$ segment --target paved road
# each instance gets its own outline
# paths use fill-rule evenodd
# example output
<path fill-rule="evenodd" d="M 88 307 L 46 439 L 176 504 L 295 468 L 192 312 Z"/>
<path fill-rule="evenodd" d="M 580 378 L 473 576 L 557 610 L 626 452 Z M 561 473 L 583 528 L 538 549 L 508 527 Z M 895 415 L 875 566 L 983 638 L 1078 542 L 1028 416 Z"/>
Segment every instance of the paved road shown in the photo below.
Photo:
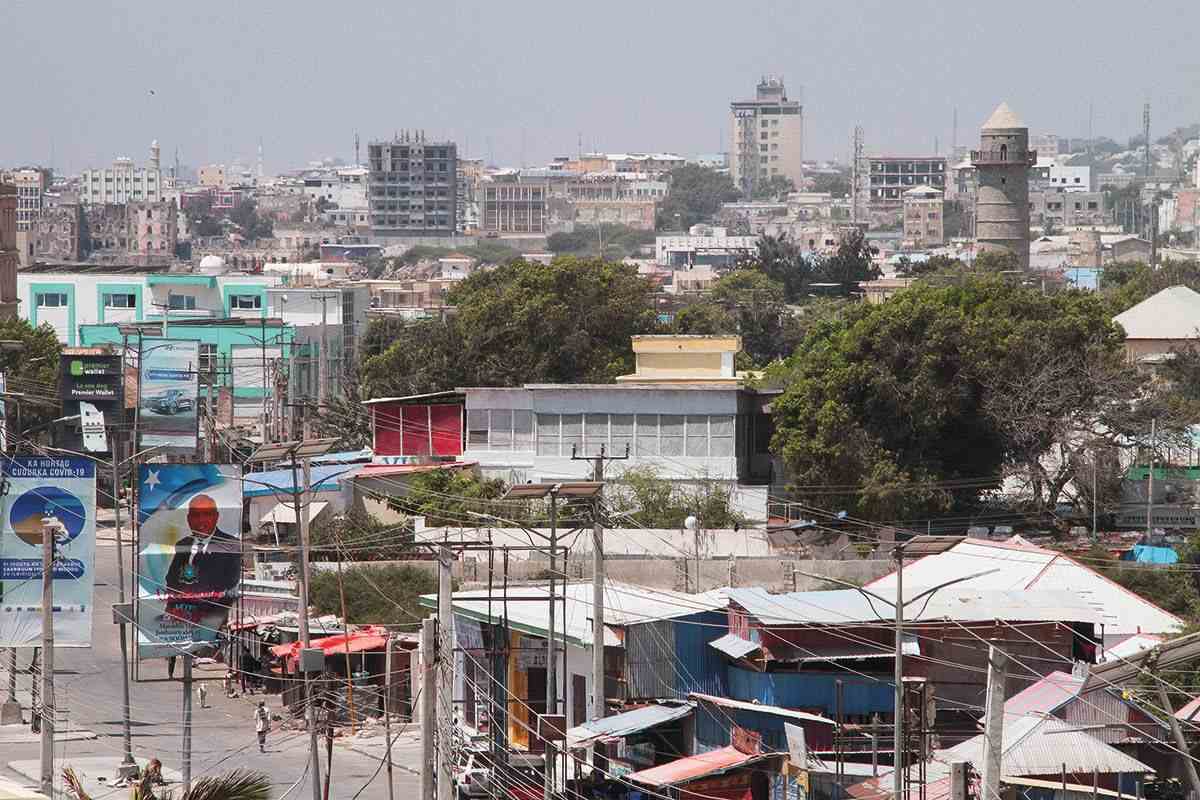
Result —
<path fill-rule="evenodd" d="M 60 706 L 67 705 L 71 727 L 96 731 L 97 739 L 56 744 L 56 771 L 76 758 L 108 756 L 118 760 L 122 753 L 121 720 L 121 674 L 118 630 L 112 623 L 111 605 L 117 600 L 115 548 L 108 531 L 101 531 L 97 549 L 97 583 L 92 648 L 56 651 L 56 693 Z M 278 799 L 303 777 L 307 758 L 309 737 L 303 730 L 275 730 L 270 734 L 266 755 L 258 752 L 252 721 L 253 705 L 259 698 L 226 699 L 222 694 L 219 681 L 213 681 L 207 696 L 210 708 L 200 709 L 194 701 L 193 746 L 193 778 L 242 766 L 269 774 Z M 133 750 L 138 758 L 158 757 L 168 769 L 181 767 L 181 688 L 178 682 L 132 684 Z M 381 769 L 372 781 L 381 759 L 352 751 L 341 740 L 334 751 L 331 798 L 353 798 L 365 784 L 369 784 L 359 797 L 365 800 L 382 800 L 387 797 L 386 769 Z M 420 748 L 407 748 L 396 758 L 395 791 L 398 798 L 415 797 L 419 790 L 419 759 L 409 755 Z M 7 778 L 20 778 L 7 763 L 38 758 L 40 750 L 36 742 L 4 744 L 0 758 L 0 770 Z M 165 662 L 143 662 L 142 678 L 165 677 Z M 287 797 L 307 800 L 313 796 L 307 776 Z M 0 690 L 7 686 L 7 656 L 0 658 Z M 23 651 L 18 662 L 23 669 L 29 662 L 30 651 Z M 279 710 L 278 696 L 267 697 L 269 708 Z M 202 672 L 198 667 L 196 675 L 220 676 L 224 671 Z M 27 676 L 21 675 L 21 690 L 27 689 Z M 322 776 L 325 769 L 324 744 L 322 740 Z M 111 796 L 125 798 L 125 789 Z"/>

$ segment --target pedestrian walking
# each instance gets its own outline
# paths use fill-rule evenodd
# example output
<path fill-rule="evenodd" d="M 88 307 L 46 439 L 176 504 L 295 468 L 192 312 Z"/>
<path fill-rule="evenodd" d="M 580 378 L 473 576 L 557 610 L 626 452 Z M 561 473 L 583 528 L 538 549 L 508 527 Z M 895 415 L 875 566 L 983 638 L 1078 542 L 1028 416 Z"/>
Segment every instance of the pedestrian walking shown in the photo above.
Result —
<path fill-rule="evenodd" d="M 207 684 L 203 681 L 200 681 L 197 689 L 200 708 L 208 708 L 207 700 L 208 692 Z"/>
<path fill-rule="evenodd" d="M 236 697 L 236 680 L 232 670 L 227 670 L 227 671 L 224 677 L 224 690 L 227 697 L 230 698 Z"/>
<path fill-rule="evenodd" d="M 259 701 L 258 705 L 255 711 L 255 728 L 257 735 L 260 752 L 265 752 L 265 746 L 267 734 L 270 726 L 270 714 L 266 706 L 265 701 Z"/>

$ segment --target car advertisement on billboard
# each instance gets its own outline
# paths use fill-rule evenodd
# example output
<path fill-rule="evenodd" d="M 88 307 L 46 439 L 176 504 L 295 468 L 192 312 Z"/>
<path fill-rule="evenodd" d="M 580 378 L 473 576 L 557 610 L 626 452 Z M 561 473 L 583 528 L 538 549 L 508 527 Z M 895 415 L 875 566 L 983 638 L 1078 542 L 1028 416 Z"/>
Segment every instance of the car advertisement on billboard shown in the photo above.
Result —
<path fill-rule="evenodd" d="M 146 340 L 142 346 L 140 366 L 139 428 L 142 448 L 157 447 L 168 448 L 176 452 L 193 451 L 197 448 L 197 419 L 199 341 L 183 341 Z"/>
<path fill-rule="evenodd" d="M 0 498 L 0 587 L 4 596 L 0 606 L 0 648 L 24 648 L 40 646 L 42 633 L 42 586 L 43 540 L 47 528 L 53 537 L 53 618 L 55 647 L 87 647 L 91 645 L 94 581 L 96 485 L 94 463 L 89 459 L 30 456 L 4 458 L 0 470 L 6 491 Z"/>
<path fill-rule="evenodd" d="M 221 632 L 237 596 L 241 575 L 242 479 L 238 465 L 191 464 L 147 464 L 139 468 L 138 515 L 138 595 L 135 613 L 138 633 L 138 653 L 141 658 L 171 657 L 186 653 L 209 655 L 217 648 Z"/>
<path fill-rule="evenodd" d="M 65 425 L 63 448 L 74 450 L 85 449 L 89 452 L 109 452 L 108 438 L 103 431 L 104 426 L 112 427 L 121 424 L 124 411 L 124 382 L 122 358 L 116 355 L 64 355 L 61 360 L 60 383 L 63 417 L 80 417 L 74 424 Z M 90 428 L 83 423 L 94 420 L 101 426 L 99 436 L 86 436 Z"/>

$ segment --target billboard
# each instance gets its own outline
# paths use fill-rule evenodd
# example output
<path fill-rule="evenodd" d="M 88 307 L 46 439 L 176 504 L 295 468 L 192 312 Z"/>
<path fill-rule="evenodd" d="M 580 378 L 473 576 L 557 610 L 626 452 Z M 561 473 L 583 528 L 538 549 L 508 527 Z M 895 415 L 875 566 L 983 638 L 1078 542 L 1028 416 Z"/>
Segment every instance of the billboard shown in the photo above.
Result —
<path fill-rule="evenodd" d="M 216 649 L 220 632 L 235 601 L 241 576 L 241 543 L 242 497 L 241 467 L 233 465 L 193 464 L 149 464 L 139 467 L 138 512 L 138 594 L 135 612 L 138 634 L 138 655 L 143 658 L 174 656 L 186 651 L 205 656 Z"/>
<path fill-rule="evenodd" d="M 106 452 L 110 449 L 102 430 L 104 425 L 113 426 L 122 422 L 124 411 L 124 382 L 122 358 L 116 355 L 65 355 L 61 357 L 60 380 L 63 416 L 81 416 L 80 422 L 66 427 L 64 448 L 78 450 L 85 447 L 88 452 Z M 100 425 L 100 434 L 96 437 L 87 435 L 96 423 Z M 81 429 L 85 436 L 79 437 Z"/>
<path fill-rule="evenodd" d="M 193 340 L 179 341 L 147 340 L 143 343 L 140 356 L 139 425 L 141 439 L 140 448 L 158 447 L 169 448 L 177 452 L 194 451 L 197 446 L 197 417 L 199 342 Z"/>
<path fill-rule="evenodd" d="M 43 518 L 50 518 L 56 542 L 53 574 L 54 630 L 56 647 L 87 647 L 91 645 L 94 581 L 96 487 L 94 463 L 89 459 L 30 456 L 5 457 L 0 473 L 7 490 L 0 498 L 0 589 L 4 593 L 0 608 L 0 647 L 33 647 L 41 645 Z"/>

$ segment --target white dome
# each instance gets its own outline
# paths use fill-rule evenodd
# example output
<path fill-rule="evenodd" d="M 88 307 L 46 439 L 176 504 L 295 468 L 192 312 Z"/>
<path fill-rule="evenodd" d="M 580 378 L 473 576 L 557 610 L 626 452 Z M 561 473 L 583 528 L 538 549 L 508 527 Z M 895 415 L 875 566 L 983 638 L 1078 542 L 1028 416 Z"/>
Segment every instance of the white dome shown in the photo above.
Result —
<path fill-rule="evenodd" d="M 219 256 L 210 254 L 203 257 L 199 263 L 199 270 L 206 273 L 215 272 L 224 272 L 226 268 L 224 259 Z"/>

